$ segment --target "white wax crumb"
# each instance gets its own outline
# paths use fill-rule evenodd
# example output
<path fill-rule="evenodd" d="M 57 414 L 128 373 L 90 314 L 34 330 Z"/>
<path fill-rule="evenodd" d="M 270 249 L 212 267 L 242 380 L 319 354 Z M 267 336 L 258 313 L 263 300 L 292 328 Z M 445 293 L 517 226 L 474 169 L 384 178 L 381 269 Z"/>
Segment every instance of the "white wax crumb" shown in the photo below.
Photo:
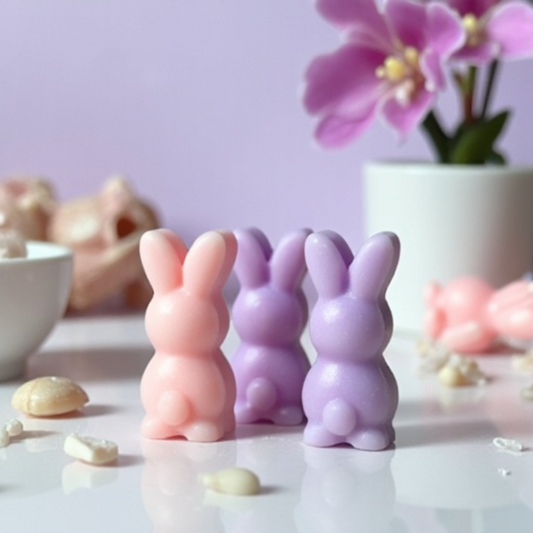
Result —
<path fill-rule="evenodd" d="M 512 368 L 523 373 L 533 373 L 533 352 L 529 352 L 523 355 L 517 355 L 512 357 L 511 362 Z"/>
<path fill-rule="evenodd" d="M 420 358 L 417 373 L 421 376 L 437 373 L 447 363 L 450 356 L 450 351 L 445 347 L 437 342 L 422 338 L 416 344 L 416 350 Z"/>
<path fill-rule="evenodd" d="M 479 386 L 485 384 L 487 380 L 486 376 L 482 373 L 476 361 L 471 358 L 455 353 L 451 353 L 447 362 L 440 370 L 438 376 L 440 383 L 449 387 L 456 387 L 476 385 Z"/>
<path fill-rule="evenodd" d="M 23 431 L 23 425 L 21 421 L 17 419 L 13 419 L 8 422 L 4 426 L 10 437 L 17 436 L 19 436 Z"/>
<path fill-rule="evenodd" d="M 1 426 L 0 429 L 0 448 L 6 447 L 9 443 L 10 438 L 5 426 Z"/>
<path fill-rule="evenodd" d="M 511 471 L 507 470 L 503 468 L 499 468 L 498 471 L 499 475 L 503 477 L 506 477 L 511 475 Z"/>
<path fill-rule="evenodd" d="M 217 492 L 233 495 L 243 496 L 250 495 L 254 495 L 259 493 L 261 489 L 260 482 L 256 474 L 247 469 L 237 467 L 233 467 L 215 473 L 202 476 L 202 480 L 205 486 Z"/>
<path fill-rule="evenodd" d="M 110 441 L 89 436 L 84 436 L 73 433 L 67 436 L 64 443 L 64 452 L 72 457 L 87 463 L 97 465 L 109 463 L 118 457 L 118 447 L 116 443 Z"/>
<path fill-rule="evenodd" d="M 495 447 L 501 450 L 509 452 L 523 452 L 524 448 L 523 444 L 518 441 L 514 439 L 510 439 L 498 437 L 494 438 L 492 442 Z"/>
<path fill-rule="evenodd" d="M 520 397 L 525 400 L 529 401 L 533 401 L 533 385 L 531 385 L 520 390 Z"/>

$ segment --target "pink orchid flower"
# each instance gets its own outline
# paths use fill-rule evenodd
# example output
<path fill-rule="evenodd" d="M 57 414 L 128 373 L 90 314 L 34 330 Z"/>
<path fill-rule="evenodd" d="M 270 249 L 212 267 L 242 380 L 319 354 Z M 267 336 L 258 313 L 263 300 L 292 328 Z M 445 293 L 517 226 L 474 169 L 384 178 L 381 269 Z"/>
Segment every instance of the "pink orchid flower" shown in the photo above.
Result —
<path fill-rule="evenodd" d="M 464 46 L 453 57 L 478 65 L 484 64 L 494 59 L 519 59 L 533 55 L 533 8 L 521 2 L 504 2 L 500 0 L 448 0 L 448 4 L 461 15 L 464 27 L 467 33 L 467 38 Z"/>
<path fill-rule="evenodd" d="M 319 121 L 315 135 L 320 144 L 326 147 L 339 147 L 360 136 L 369 126 L 379 113 L 404 137 L 421 122 L 434 104 L 437 94 L 446 85 L 442 64 L 465 43 L 465 33 L 459 15 L 445 4 L 433 2 L 426 4 L 405 0 L 389 0 L 381 13 L 373 0 L 317 0 L 317 8 L 324 17 L 341 28 L 344 38 L 342 46 L 333 53 L 316 58 L 307 69 L 304 103 L 309 113 L 318 117 Z"/>

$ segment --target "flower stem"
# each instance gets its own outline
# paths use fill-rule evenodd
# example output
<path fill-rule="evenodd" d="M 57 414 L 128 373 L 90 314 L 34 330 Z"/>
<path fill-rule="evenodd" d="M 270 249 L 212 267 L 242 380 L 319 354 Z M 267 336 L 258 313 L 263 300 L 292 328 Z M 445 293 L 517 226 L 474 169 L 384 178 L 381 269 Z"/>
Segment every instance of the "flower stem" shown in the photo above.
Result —
<path fill-rule="evenodd" d="M 450 139 L 441 126 L 440 122 L 434 111 L 430 111 L 422 123 L 423 130 L 431 142 L 434 150 L 438 156 L 439 162 L 444 163 L 448 162 L 449 143 Z"/>
<path fill-rule="evenodd" d="M 491 102 L 496 77 L 498 72 L 499 64 L 498 60 L 494 60 L 491 64 L 489 70 L 488 76 L 485 88 L 485 91 L 482 108 L 480 116 L 481 119 L 485 118 L 486 115 Z"/>
<path fill-rule="evenodd" d="M 464 100 L 463 101 L 464 122 L 467 124 L 474 122 L 476 118 L 475 115 L 474 108 L 475 86 L 476 86 L 477 74 L 478 69 L 474 66 L 470 66 L 468 70 L 468 75 L 464 78 L 463 96 Z"/>

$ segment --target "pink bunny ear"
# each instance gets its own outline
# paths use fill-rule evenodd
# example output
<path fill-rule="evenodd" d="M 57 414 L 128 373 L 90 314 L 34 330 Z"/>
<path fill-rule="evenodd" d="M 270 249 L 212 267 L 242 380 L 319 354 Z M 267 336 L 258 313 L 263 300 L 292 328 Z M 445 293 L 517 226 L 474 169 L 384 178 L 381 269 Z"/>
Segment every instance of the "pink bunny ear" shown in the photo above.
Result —
<path fill-rule="evenodd" d="M 271 281 L 277 287 L 286 291 L 294 291 L 300 284 L 306 271 L 306 266 L 304 252 L 305 241 L 312 232 L 310 229 L 305 228 L 289 234 L 282 239 L 276 248 L 270 262 Z"/>
<path fill-rule="evenodd" d="M 347 244 L 341 236 L 331 231 L 324 231 L 313 233 L 307 237 L 305 244 L 305 257 L 310 276 L 320 297 L 332 298 L 342 294 L 348 289 L 348 268 L 353 259 L 353 255 Z"/>
<path fill-rule="evenodd" d="M 241 285 L 247 288 L 256 288 L 268 282 L 269 278 L 269 269 L 268 262 L 272 254 L 272 248 L 267 238 L 262 231 L 257 228 L 235 230 L 235 234 L 238 245 L 237 255 L 234 267 L 235 272 Z"/>
<path fill-rule="evenodd" d="M 149 231 L 143 234 L 140 241 L 140 254 L 142 263 L 147 277 L 155 293 L 160 294 L 166 293 L 178 287 L 182 284 L 182 268 L 187 252 L 187 248 L 179 237 L 168 229 L 158 229 Z"/>
<path fill-rule="evenodd" d="M 237 251 L 237 242 L 233 233 L 225 231 L 211 231 L 199 236 L 190 249 L 183 268 L 183 280 L 184 286 L 196 294 L 204 296 L 212 294 L 217 290 L 221 290 L 230 273 L 234 263 Z"/>
<path fill-rule="evenodd" d="M 394 274 L 399 259 L 400 245 L 398 237 L 393 232 L 382 232 L 371 237 L 365 242 L 356 256 L 350 268 L 350 287 L 353 294 L 366 300 L 376 300 L 383 297 Z"/>

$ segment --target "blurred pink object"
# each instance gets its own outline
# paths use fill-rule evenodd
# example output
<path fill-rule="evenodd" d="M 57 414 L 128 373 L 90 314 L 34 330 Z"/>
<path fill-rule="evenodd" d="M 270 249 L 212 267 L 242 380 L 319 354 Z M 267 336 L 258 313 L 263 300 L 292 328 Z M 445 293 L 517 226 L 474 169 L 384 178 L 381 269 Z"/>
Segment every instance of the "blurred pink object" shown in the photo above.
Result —
<path fill-rule="evenodd" d="M 533 282 L 529 280 L 519 280 L 509 284 L 498 291 L 494 295 L 491 299 L 488 306 L 488 315 L 493 326 L 500 334 L 509 337 L 519 339 L 533 339 Z"/>
<path fill-rule="evenodd" d="M 490 349 L 496 340 L 501 337 L 524 340 L 533 339 L 533 282 L 526 280 L 518 280 L 500 289 L 496 290 L 481 279 L 470 277 L 463 277 L 455 280 L 444 287 L 435 282 L 428 284 L 424 297 L 426 306 L 423 328 L 425 334 L 430 338 L 438 341 L 451 350 L 463 353 L 481 353 Z"/>
<path fill-rule="evenodd" d="M 85 309 L 101 303 L 113 296 L 122 292 L 128 305 L 141 306 L 147 305 L 152 292 L 143 272 L 139 254 L 139 243 L 143 232 L 159 227 L 156 213 L 145 203 L 135 195 L 127 180 L 121 177 L 112 177 L 107 180 L 99 195 L 77 199 L 66 203 L 58 207 L 49 225 L 48 236 L 50 240 L 71 248 L 74 253 L 74 278 L 69 304 L 72 309 Z"/>
<path fill-rule="evenodd" d="M 25 240 L 46 240 L 48 224 L 57 206 L 53 189 L 50 183 L 44 178 L 19 177 L 6 180 L 0 184 L 0 229 L 10 229 L 18 231 Z"/>
<path fill-rule="evenodd" d="M 229 329 L 229 312 L 222 294 L 222 288 L 231 272 L 237 252 L 237 242 L 233 233 L 211 231 L 200 236 L 188 252 L 180 238 L 168 230 L 149 231 L 142 237 L 140 250 L 144 268 L 155 293 L 146 311 L 145 323 L 147 334 L 156 351 L 144 372 L 141 382 L 141 399 L 147 413 L 141 428 L 142 436 L 152 439 L 165 439 L 181 435 L 190 441 L 215 442 L 235 429 L 234 407 L 236 396 L 236 385 L 232 370 L 220 347 Z"/>

